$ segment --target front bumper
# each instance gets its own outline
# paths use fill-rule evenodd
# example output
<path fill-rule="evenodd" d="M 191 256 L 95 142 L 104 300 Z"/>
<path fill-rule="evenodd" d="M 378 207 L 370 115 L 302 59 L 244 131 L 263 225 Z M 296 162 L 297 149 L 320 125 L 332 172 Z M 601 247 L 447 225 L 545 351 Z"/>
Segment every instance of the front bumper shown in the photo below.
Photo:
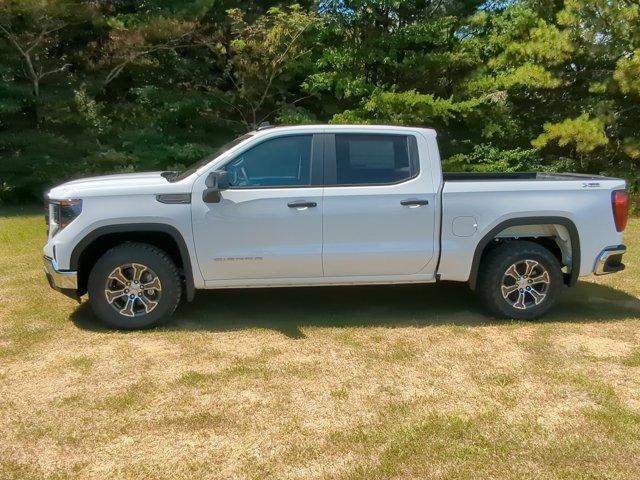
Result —
<path fill-rule="evenodd" d="M 69 297 L 78 300 L 77 289 L 78 282 L 77 279 L 77 271 L 63 271 L 59 270 L 56 261 L 46 256 L 43 259 L 44 265 L 43 269 L 51 288 L 64 294 Z"/>
<path fill-rule="evenodd" d="M 622 262 L 622 257 L 626 250 L 626 245 L 619 245 L 607 247 L 601 251 L 596 260 L 594 271 L 594 275 L 601 275 L 618 272 L 624 270 L 625 266 Z"/>

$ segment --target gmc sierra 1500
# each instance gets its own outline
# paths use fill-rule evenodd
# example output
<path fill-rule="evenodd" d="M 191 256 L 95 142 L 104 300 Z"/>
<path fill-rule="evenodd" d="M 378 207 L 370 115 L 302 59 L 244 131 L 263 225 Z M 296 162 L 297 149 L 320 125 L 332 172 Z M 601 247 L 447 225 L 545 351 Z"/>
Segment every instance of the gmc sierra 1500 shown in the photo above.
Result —
<path fill-rule="evenodd" d="M 496 174 L 443 174 L 434 130 L 391 126 L 320 126 L 268 128 L 248 133 L 186 171 L 110 175 L 72 181 L 54 188 L 46 195 L 49 231 L 44 253 L 45 272 L 52 287 L 76 299 L 87 293 L 94 312 L 105 322 L 119 328 L 141 328 L 156 324 L 175 310 L 182 296 L 192 301 L 196 289 L 289 286 L 415 283 L 429 283 L 441 280 L 468 282 L 495 316 L 520 319 L 536 319 L 550 308 L 564 284 L 572 286 L 579 276 L 622 271 L 622 234 L 627 220 L 628 200 L 623 180 L 598 176 L 530 173 Z"/>

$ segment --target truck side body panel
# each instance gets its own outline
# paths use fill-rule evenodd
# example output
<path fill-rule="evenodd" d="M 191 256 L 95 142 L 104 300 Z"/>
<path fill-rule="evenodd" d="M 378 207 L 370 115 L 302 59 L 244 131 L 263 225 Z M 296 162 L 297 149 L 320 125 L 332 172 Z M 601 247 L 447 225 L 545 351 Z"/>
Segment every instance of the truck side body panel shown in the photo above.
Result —
<path fill-rule="evenodd" d="M 579 276 L 592 274 L 597 255 L 607 246 L 621 244 L 622 234 L 616 231 L 611 206 L 611 192 L 616 189 L 624 188 L 624 180 L 603 179 L 596 182 L 599 186 L 584 186 L 584 182 L 578 180 L 512 181 L 445 182 L 442 197 L 443 204 L 442 227 L 442 254 L 439 270 L 440 278 L 445 280 L 468 281 L 475 250 L 479 241 L 496 226 L 511 219 L 530 218 L 534 224 L 536 218 L 551 217 L 566 218 L 574 224 L 579 234 L 580 250 Z M 540 231 L 539 236 L 545 236 L 545 231 Z M 542 219 L 541 224 L 548 223 Z M 462 229 L 466 224 L 467 230 Z"/>

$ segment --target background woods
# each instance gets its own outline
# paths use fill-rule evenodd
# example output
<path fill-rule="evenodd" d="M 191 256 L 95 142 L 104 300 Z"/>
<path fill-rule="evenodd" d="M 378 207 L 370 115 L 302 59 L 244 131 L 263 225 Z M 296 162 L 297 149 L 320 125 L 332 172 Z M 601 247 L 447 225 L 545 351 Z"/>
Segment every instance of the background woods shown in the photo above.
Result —
<path fill-rule="evenodd" d="M 339 122 L 425 125 L 438 128 L 447 170 L 563 170 L 624 176 L 636 192 L 640 185 L 640 2 L 633 0 L 537 0 L 531 1 L 357 0 L 289 2 L 228 0 L 110 1 L 0 0 L 0 202 L 38 200 L 46 186 L 75 176 L 106 172 L 181 168 L 203 157 L 222 143 L 266 120 L 275 123 Z"/>

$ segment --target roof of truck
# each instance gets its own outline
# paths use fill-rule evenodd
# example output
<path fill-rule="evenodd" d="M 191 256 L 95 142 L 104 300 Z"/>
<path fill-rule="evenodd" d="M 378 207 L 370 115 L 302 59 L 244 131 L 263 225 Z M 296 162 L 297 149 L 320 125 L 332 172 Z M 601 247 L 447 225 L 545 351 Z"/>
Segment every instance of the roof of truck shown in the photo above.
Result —
<path fill-rule="evenodd" d="M 350 125 L 340 124 L 318 124 L 316 125 L 273 126 L 263 126 L 254 132 L 256 135 L 275 131 L 281 132 L 292 131 L 310 132 L 308 131 L 341 132 L 358 132 L 367 131 L 383 133 L 386 132 L 412 132 L 419 131 L 424 134 L 436 136 L 435 130 L 430 128 L 407 126 L 385 125 L 370 125 L 354 124 Z"/>

